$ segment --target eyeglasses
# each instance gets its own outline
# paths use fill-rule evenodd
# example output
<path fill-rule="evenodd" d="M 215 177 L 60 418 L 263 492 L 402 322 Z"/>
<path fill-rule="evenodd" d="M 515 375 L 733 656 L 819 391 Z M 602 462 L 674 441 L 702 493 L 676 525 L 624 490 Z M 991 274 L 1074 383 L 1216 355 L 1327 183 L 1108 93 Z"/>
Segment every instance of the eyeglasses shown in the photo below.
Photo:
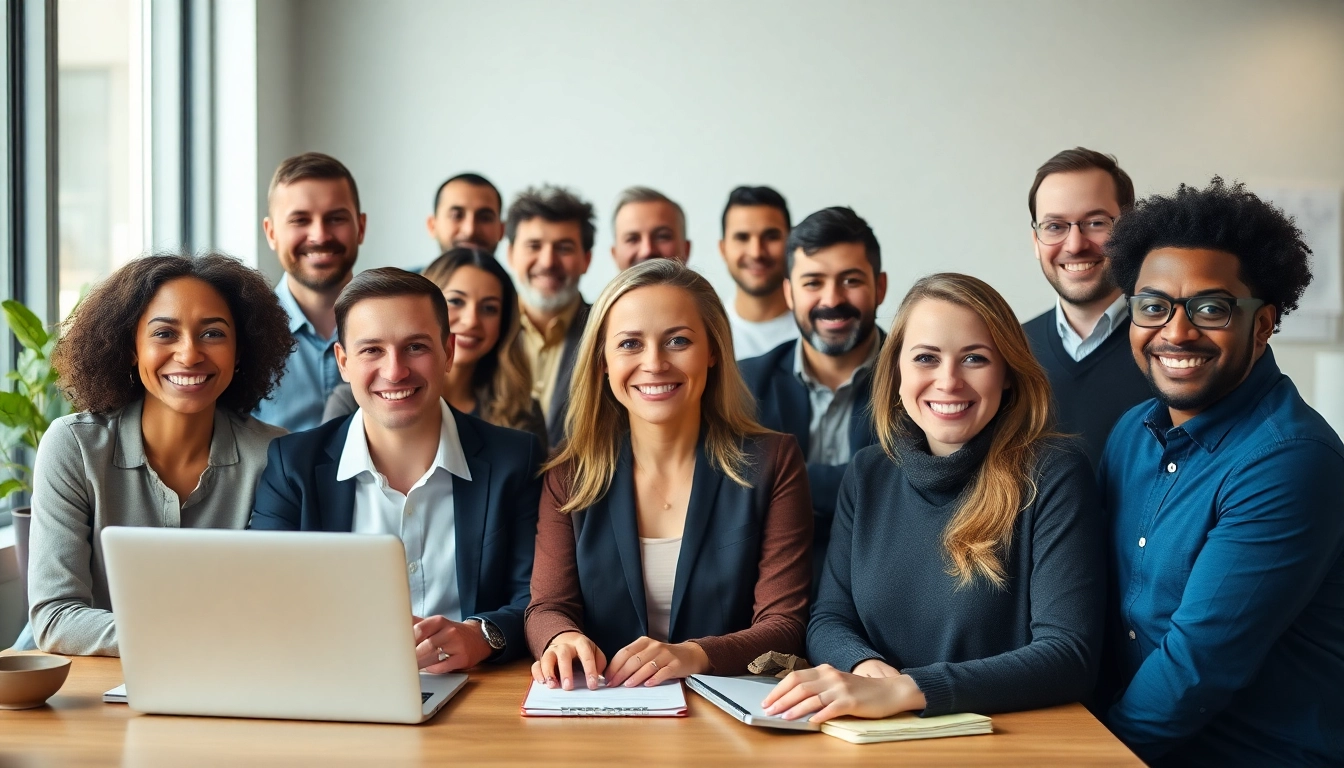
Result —
<path fill-rule="evenodd" d="M 1058 219 L 1050 219 L 1032 223 L 1032 227 L 1035 231 L 1038 239 L 1042 244 L 1053 245 L 1061 243 L 1066 240 L 1072 227 L 1076 225 L 1083 236 L 1091 240 L 1099 240 L 1104 241 L 1109 236 L 1116 217 L 1101 215 L 1078 221 L 1066 221 Z"/>
<path fill-rule="evenodd" d="M 1178 306 L 1183 308 L 1192 325 L 1202 329 L 1220 329 L 1229 327 L 1235 307 L 1258 308 L 1266 303 L 1262 300 L 1254 298 L 1236 298 L 1217 296 L 1203 296 L 1183 298 L 1172 298 L 1155 294 L 1142 293 L 1129 297 L 1128 302 L 1131 320 L 1136 326 L 1146 328 L 1163 328 L 1173 317 Z"/>

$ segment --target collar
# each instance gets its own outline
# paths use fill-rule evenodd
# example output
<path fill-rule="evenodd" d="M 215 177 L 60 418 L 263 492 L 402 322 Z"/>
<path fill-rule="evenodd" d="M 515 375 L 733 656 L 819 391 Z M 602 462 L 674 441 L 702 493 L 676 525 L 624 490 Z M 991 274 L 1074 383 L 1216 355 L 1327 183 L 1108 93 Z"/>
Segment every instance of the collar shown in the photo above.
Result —
<path fill-rule="evenodd" d="M 1066 319 L 1061 299 L 1057 296 L 1056 317 L 1056 328 L 1061 338 L 1067 338 L 1071 335 L 1080 341 L 1097 336 L 1100 331 L 1100 338 L 1107 338 L 1121 323 L 1128 315 L 1128 303 L 1124 294 L 1122 294 L 1112 302 L 1097 321 L 1091 332 L 1086 336 L 1079 336 Z"/>
<path fill-rule="evenodd" d="M 142 428 L 144 396 L 122 408 L 117 419 L 116 445 L 113 460 L 114 465 L 121 468 L 133 468 L 147 465 Z M 208 466 L 222 466 L 236 464 L 240 461 L 233 428 L 227 413 L 217 405 L 214 412 Z"/>
<path fill-rule="evenodd" d="M 1269 346 L 1242 383 L 1229 394 L 1179 427 L 1197 444 L 1210 453 L 1214 452 L 1228 432 L 1245 418 L 1263 398 L 1283 377 Z M 1169 409 L 1158 400 L 1144 417 L 1144 424 L 1158 441 L 1165 445 L 1167 436 L 1173 429 Z"/>
<path fill-rule="evenodd" d="M 520 298 L 519 307 L 519 315 L 521 327 L 524 331 L 539 337 L 548 342 L 555 342 L 563 338 L 571 325 L 582 303 L 582 297 L 577 297 L 573 303 L 550 320 L 543 328 L 534 324 L 524 309 Z"/>
<path fill-rule="evenodd" d="M 800 334 L 795 347 L 793 373 L 804 386 L 810 389 L 824 386 L 807 370 L 804 347 L 805 341 Z M 854 382 L 861 376 L 873 368 L 880 352 L 883 339 L 882 332 L 874 326 L 872 333 L 877 337 L 865 359 L 857 366 L 840 389 Z"/>
<path fill-rule="evenodd" d="M 361 408 L 357 409 L 352 417 L 338 466 L 336 480 L 343 481 L 354 478 L 367 471 L 374 478 L 380 475 L 370 456 Z M 447 403 L 440 398 L 441 420 L 441 429 L 438 449 L 430 468 L 431 472 L 436 468 L 442 469 L 454 476 L 470 481 L 471 476 L 461 444 L 454 415 Z"/>
<path fill-rule="evenodd" d="M 283 275 L 275 289 L 276 295 L 280 304 L 289 316 L 289 330 L 294 334 L 306 328 L 309 333 L 316 335 L 316 331 L 297 302 L 288 285 L 287 275 Z"/>

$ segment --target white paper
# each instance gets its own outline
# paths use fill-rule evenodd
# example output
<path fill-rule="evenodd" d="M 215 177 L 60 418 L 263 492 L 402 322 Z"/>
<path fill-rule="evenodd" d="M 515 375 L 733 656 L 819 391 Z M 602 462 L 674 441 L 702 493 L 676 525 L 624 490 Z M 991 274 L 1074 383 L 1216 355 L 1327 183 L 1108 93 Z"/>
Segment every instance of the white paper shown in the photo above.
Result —
<path fill-rule="evenodd" d="M 1340 279 L 1344 271 L 1340 252 L 1344 246 L 1344 195 L 1339 187 L 1294 185 L 1256 187 L 1254 191 L 1261 199 L 1271 202 L 1293 218 L 1303 233 L 1303 239 L 1312 250 L 1312 270 L 1314 277 L 1301 298 L 1298 309 L 1284 318 L 1280 332 L 1271 340 L 1323 342 L 1337 341 L 1339 321 L 1344 312 L 1344 282 Z"/>
<path fill-rule="evenodd" d="M 590 691 L 585 687 L 569 691 L 558 688 L 553 689 L 534 681 L 523 704 L 524 712 L 530 714 L 603 715 L 676 714 L 685 709 L 686 705 L 683 689 L 679 680 L 655 687 L 605 687 Z"/>

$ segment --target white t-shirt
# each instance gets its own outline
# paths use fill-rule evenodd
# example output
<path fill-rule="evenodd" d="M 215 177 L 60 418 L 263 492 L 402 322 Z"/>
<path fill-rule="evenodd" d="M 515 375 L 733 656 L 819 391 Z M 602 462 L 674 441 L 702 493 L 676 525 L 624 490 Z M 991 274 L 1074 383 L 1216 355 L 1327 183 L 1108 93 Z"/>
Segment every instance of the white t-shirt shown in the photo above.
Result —
<path fill-rule="evenodd" d="M 792 312 L 787 312 L 773 319 L 761 322 L 746 321 L 739 317 L 731 303 L 726 308 L 732 332 L 736 359 L 741 360 L 762 355 L 785 342 L 797 339 L 800 334 Z"/>

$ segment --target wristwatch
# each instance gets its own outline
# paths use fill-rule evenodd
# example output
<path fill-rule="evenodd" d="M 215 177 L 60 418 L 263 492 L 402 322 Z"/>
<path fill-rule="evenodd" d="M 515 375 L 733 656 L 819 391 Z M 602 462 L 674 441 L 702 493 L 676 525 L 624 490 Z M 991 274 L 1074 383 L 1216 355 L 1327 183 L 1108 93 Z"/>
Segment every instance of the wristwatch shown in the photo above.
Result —
<path fill-rule="evenodd" d="M 464 619 L 464 622 L 477 622 L 487 643 L 494 651 L 487 661 L 496 658 L 502 653 L 506 646 L 506 638 L 496 625 L 481 616 L 472 616 Z"/>

